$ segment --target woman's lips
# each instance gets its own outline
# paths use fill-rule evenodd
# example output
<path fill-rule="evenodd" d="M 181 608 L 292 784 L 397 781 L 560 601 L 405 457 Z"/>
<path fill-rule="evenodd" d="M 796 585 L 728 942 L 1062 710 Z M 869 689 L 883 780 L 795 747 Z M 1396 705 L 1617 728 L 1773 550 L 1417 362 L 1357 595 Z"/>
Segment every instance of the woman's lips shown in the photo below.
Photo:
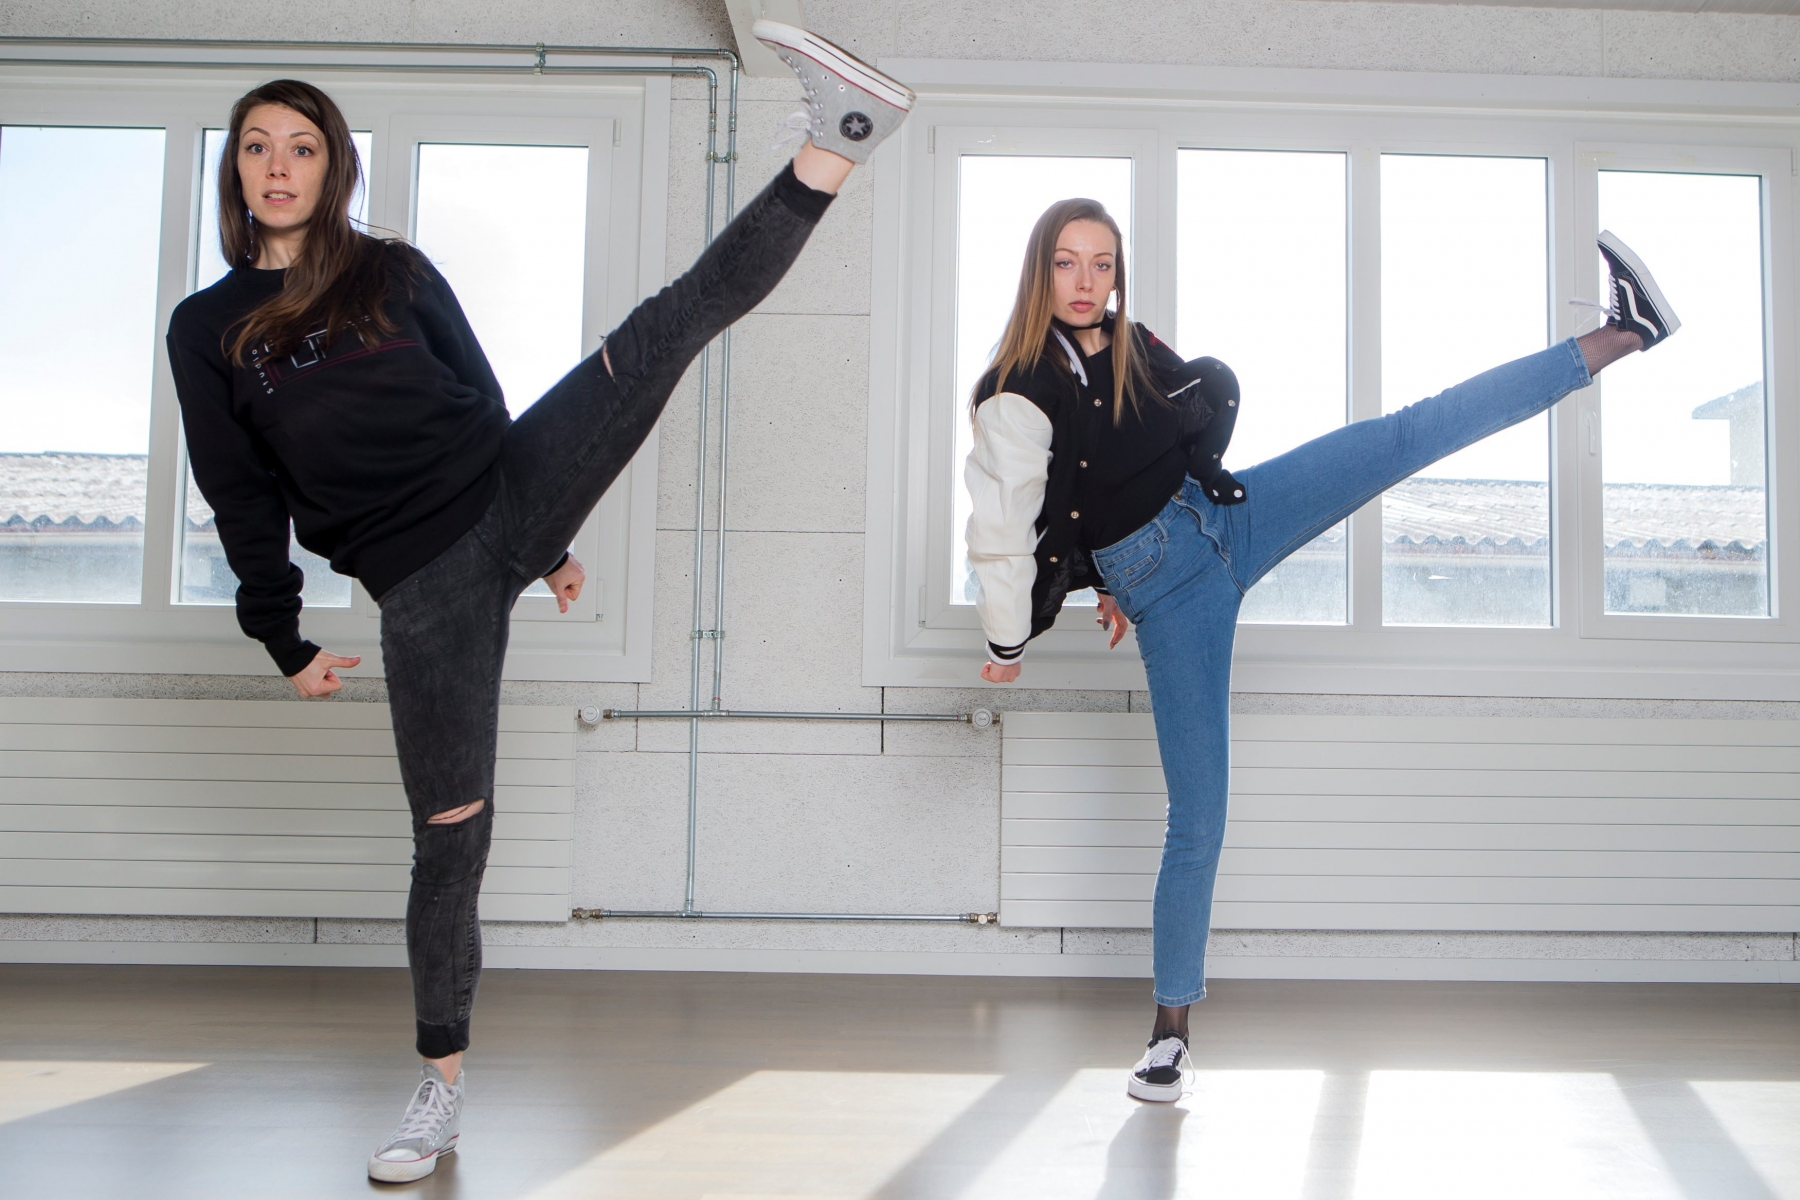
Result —
<path fill-rule="evenodd" d="M 1072 302 L 1070 307 L 1075 311 L 1084 313 L 1092 310 L 1095 306 L 1092 302 L 1082 301 Z"/>

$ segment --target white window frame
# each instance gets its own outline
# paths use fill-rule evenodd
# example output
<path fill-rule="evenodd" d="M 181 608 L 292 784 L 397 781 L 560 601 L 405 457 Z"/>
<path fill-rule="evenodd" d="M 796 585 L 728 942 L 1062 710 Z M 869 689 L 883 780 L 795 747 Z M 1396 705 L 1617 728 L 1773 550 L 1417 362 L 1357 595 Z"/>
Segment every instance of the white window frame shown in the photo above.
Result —
<path fill-rule="evenodd" d="M 240 632 L 232 605 L 178 604 L 180 535 L 187 470 L 177 402 L 162 337 L 173 309 L 193 288 L 200 209 L 201 147 L 205 129 L 222 127 L 235 97 L 268 76 L 308 73 L 292 68 L 261 73 L 133 69 L 107 70 L 49 65 L 0 69 L 0 124 L 162 128 L 167 131 L 141 603 L 133 604 L 0 602 L 0 670 L 189 673 L 268 675 L 274 668 L 263 648 Z M 374 132 L 373 161 L 366 164 L 371 224 L 409 234 L 413 226 L 416 146 L 419 140 L 589 146 L 590 154 L 582 348 L 588 354 L 640 298 L 662 286 L 666 221 L 669 85 L 667 77 L 530 81 L 476 77 L 320 72 L 316 77 L 343 109 L 351 127 Z M 517 679 L 636 682 L 649 679 L 658 442 L 654 432 L 578 535 L 574 549 L 589 571 L 584 603 L 565 617 L 549 598 L 523 597 L 516 612 L 505 675 Z M 359 584 L 348 608 L 306 608 L 302 634 L 340 653 L 363 655 L 360 677 L 381 673 L 377 608 Z"/>
<path fill-rule="evenodd" d="M 1647 146 L 1614 142 L 1579 144 L 1577 220 L 1587 222 L 1586 236 L 1596 236 L 1598 174 L 1602 170 L 1634 170 L 1761 177 L 1762 201 L 1764 348 L 1766 477 L 1768 481 L 1768 617 L 1703 617 L 1606 613 L 1604 606 L 1602 455 L 1605 435 L 1600 403 L 1605 381 L 1582 396 L 1580 442 L 1576 455 L 1581 485 L 1582 591 L 1581 630 L 1583 637 L 1622 639 L 1653 637 L 1675 641 L 1800 642 L 1800 582 L 1795 572 L 1779 570 L 1782 544 L 1777 527 L 1795 528 L 1793 522 L 1782 520 L 1795 479 L 1794 436 L 1786 429 L 1773 381 L 1793 378 L 1793 339 L 1778 335 L 1777 313 L 1791 313 L 1793 292 L 1792 187 L 1795 150 L 1708 145 Z"/>
<path fill-rule="evenodd" d="M 1598 412 L 1598 389 L 1586 389 L 1559 405 L 1551 421 L 1552 626 L 1532 628 L 1384 626 L 1381 622 L 1381 511 L 1377 500 L 1350 518 L 1350 624 L 1339 626 L 1244 624 L 1238 629 L 1233 686 L 1240 691 L 1403 694 L 1800 699 L 1800 634 L 1787 562 L 1800 562 L 1800 523 L 1789 510 L 1800 463 L 1793 424 L 1778 417 L 1793 406 L 1793 169 L 1800 160 L 1800 87 L 1252 69 L 1196 72 L 1172 68 L 899 60 L 885 64 L 918 87 L 921 101 L 877 175 L 873 277 L 864 682 L 873 686 L 973 686 L 984 654 L 972 607 L 951 605 L 941 581 L 952 551 L 942 486 L 954 469 L 943 432 L 951 360 L 943 332 L 954 323 L 955 154 L 983 137 L 1031 151 L 1140 156 L 1148 143 L 1155 170 L 1134 180 L 1134 315 L 1160 331 L 1174 329 L 1175 151 L 1185 148 L 1347 151 L 1349 155 L 1350 419 L 1380 416 L 1380 154 L 1430 153 L 1544 158 L 1549 165 L 1550 310 L 1553 341 L 1572 335 L 1581 314 L 1565 301 L 1592 293 L 1596 153 L 1610 165 L 1686 161 L 1691 169 L 1762 173 L 1765 193 L 1772 616 L 1762 619 L 1601 614 L 1598 460 L 1579 453 L 1583 419 Z M 1022 687 L 1144 688 L 1142 664 L 1126 645 L 1110 653 L 1087 622 L 1065 619 L 1028 649 Z M 1303 308 L 1287 315 L 1303 334 Z"/>

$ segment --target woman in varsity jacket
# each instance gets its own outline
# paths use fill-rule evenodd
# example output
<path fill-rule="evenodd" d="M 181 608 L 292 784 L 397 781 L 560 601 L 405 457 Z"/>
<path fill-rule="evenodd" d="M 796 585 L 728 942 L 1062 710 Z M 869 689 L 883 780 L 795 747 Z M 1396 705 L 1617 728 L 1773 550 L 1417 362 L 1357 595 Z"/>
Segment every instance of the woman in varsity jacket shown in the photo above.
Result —
<path fill-rule="evenodd" d="M 422 1076 L 398 1130 L 367 1160 L 371 1178 L 395 1183 L 424 1177 L 459 1142 L 463 1066 L 481 961 L 477 902 L 492 835 L 498 706 L 510 611 L 521 591 L 541 577 L 566 609 L 585 581 L 568 543 L 653 427 L 676 385 L 699 350 L 771 292 L 798 255 L 844 179 L 909 113 L 913 93 L 826 41 L 793 26 L 758 20 L 754 33 L 799 74 L 808 143 L 676 281 L 643 303 L 517 421 L 510 420 L 499 384 L 447 281 L 409 244 L 356 230 L 347 214 L 360 172 L 344 115 L 326 94 L 304 81 L 276 80 L 241 97 L 232 114 L 220 164 L 220 234 L 229 275 L 177 306 L 167 336 L 194 478 L 215 513 L 222 546 L 238 579 L 237 618 L 304 698 L 338 691 L 338 672 L 359 665 L 301 636 L 302 572 L 290 561 L 289 536 L 363 583 L 380 608 L 383 663 L 402 780 L 412 812 L 413 870 L 405 922 Z"/>
<path fill-rule="evenodd" d="M 1052 626 L 1068 593 L 1091 586 L 1099 593 L 1098 621 L 1115 647 L 1133 624 L 1148 681 L 1169 801 L 1167 829 L 1153 906 L 1154 1020 L 1148 1048 L 1127 1079 L 1130 1095 L 1159 1102 L 1180 1098 L 1189 1066 L 1188 1006 L 1204 997 L 1204 957 L 1215 876 L 1226 822 L 1230 667 L 1237 614 L 1244 593 L 1284 558 L 1397 482 L 1457 450 L 1545 410 L 1622 356 L 1656 345 L 1680 325 L 1643 263 L 1614 235 L 1602 232 L 1599 246 L 1612 274 L 1606 326 L 1487 372 L 1396 413 L 1343 427 L 1233 476 L 1222 461 L 1239 404 L 1238 380 L 1224 364 L 1204 358 L 1187 362 L 1128 317 L 1120 230 L 1099 202 L 1076 198 L 1050 206 L 1030 234 L 1013 311 L 989 368 L 971 395 L 974 446 L 964 471 L 974 507 L 966 529 L 967 555 L 982 588 L 976 605 L 989 643 L 982 678 L 1002 685 L 1019 679 L 1028 641 Z M 1481 289 L 1470 283 L 1469 319 L 1480 320 Z"/>

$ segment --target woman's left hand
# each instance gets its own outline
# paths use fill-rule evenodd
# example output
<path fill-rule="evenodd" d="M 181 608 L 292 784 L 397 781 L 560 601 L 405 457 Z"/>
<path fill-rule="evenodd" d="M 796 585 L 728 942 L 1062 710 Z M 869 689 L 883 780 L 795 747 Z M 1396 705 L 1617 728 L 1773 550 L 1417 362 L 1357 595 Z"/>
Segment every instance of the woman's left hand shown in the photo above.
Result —
<path fill-rule="evenodd" d="M 1130 628 L 1130 621 L 1121 611 L 1113 597 L 1107 593 L 1098 596 L 1098 613 L 1097 621 L 1104 630 L 1110 626 L 1111 634 L 1109 649 L 1116 647 Z"/>
<path fill-rule="evenodd" d="M 545 582 L 556 600 L 561 613 L 566 613 L 571 602 L 578 598 L 585 581 L 585 570 L 571 553 L 557 570 L 545 577 Z"/>

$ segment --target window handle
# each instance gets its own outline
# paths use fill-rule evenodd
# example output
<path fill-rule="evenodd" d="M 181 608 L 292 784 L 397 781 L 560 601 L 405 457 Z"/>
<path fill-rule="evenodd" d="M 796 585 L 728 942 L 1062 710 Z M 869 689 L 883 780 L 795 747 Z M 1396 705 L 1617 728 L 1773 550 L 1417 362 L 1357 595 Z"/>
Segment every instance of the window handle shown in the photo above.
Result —
<path fill-rule="evenodd" d="M 1598 416 L 1591 412 L 1585 414 L 1587 447 L 1590 457 L 1598 456 Z"/>

